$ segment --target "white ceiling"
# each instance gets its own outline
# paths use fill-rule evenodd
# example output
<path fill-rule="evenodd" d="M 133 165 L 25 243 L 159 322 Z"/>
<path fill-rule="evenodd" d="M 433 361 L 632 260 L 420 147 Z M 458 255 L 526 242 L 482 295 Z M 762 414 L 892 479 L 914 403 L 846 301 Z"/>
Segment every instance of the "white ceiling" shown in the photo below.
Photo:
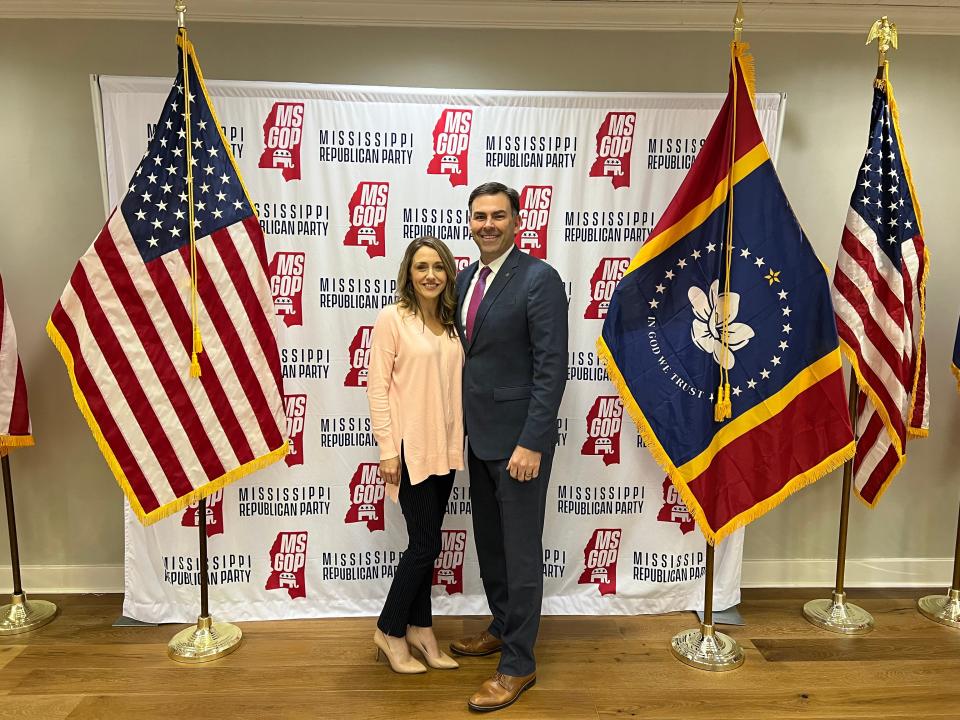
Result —
<path fill-rule="evenodd" d="M 724 0 L 460 0 L 188 0 L 187 20 L 214 21 L 296 23 L 361 26 L 463 27 L 618 30 L 706 30 L 730 32 L 736 3 Z M 888 15 L 904 34 L 960 34 L 960 0 L 905 1 L 894 3 L 872 3 L 853 0 L 834 2 L 824 0 L 745 1 L 746 31 L 847 32 L 866 34 L 872 22 L 882 14 Z M 172 0 L 0 0 L 0 18 L 72 18 L 176 21 Z"/>

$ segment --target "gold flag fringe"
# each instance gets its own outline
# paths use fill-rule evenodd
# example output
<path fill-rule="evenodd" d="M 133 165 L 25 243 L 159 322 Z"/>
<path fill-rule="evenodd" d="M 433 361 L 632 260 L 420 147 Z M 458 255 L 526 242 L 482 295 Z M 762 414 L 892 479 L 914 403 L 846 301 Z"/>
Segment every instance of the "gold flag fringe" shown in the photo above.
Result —
<path fill-rule="evenodd" d="M 74 399 L 112 473 L 126 496 L 133 512 L 146 527 L 177 512 L 223 488 L 230 483 L 285 457 L 289 451 L 289 442 L 285 441 L 282 446 L 239 467 L 234 469 L 215 479 L 206 483 L 192 492 L 148 513 L 144 510 L 102 432 L 76 379 L 74 357 L 51 320 L 46 325 L 47 333 L 65 363 L 71 383 Z"/>
<path fill-rule="evenodd" d="M 684 478 L 660 443 L 631 393 L 604 339 L 601 335 L 596 342 L 599 356 L 627 411 L 635 423 L 640 435 L 654 459 L 668 476 L 709 544 L 715 545 L 737 530 L 778 506 L 791 495 L 840 467 L 854 456 L 856 443 L 852 441 L 816 465 L 788 481 L 780 491 L 739 514 L 717 529 L 711 527 L 702 508 Z"/>

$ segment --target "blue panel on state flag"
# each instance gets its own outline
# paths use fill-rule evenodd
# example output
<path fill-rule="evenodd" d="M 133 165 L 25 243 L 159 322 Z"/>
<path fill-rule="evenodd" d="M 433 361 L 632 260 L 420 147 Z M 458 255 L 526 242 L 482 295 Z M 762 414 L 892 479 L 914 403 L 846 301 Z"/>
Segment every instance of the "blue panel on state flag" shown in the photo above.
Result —
<path fill-rule="evenodd" d="M 719 379 L 719 324 L 723 289 L 717 279 L 722 276 L 722 237 L 726 222 L 726 204 L 721 205 L 703 223 L 664 252 L 626 275 L 618 287 L 619 302 L 611 304 L 604 336 L 625 377 L 637 378 L 649 404 L 660 409 L 647 415 L 653 430 L 678 467 L 705 451 L 718 427 L 711 414 Z M 810 365 L 835 349 L 837 343 L 823 267 L 812 253 L 768 160 L 734 186 L 734 204 L 737 220 L 731 269 L 730 324 L 731 338 L 729 364 L 733 418 L 738 417 L 780 390 Z M 761 227 L 795 228 L 795 234 L 768 235 L 751 231 Z M 704 413 L 689 414 L 687 395 L 703 403 Z"/>

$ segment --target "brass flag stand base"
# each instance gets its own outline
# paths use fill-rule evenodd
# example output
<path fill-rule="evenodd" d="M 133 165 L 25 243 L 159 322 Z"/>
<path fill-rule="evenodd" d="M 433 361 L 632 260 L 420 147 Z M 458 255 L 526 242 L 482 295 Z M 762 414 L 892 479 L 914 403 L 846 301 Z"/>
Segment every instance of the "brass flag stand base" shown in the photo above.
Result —
<path fill-rule="evenodd" d="M 208 563 L 206 525 L 206 500 L 201 498 L 198 509 L 200 548 L 200 572 L 201 612 L 195 627 L 186 628 L 175 635 L 168 644 L 168 656 L 174 661 L 193 664 L 212 661 L 228 655 L 239 647 L 242 639 L 242 633 L 239 628 L 229 623 L 212 621 L 208 609 Z"/>
<path fill-rule="evenodd" d="M 22 588 L 15 513 L 9 457 L 5 453 L 1 459 L 5 501 L 7 515 L 13 582 L 13 591 L 10 604 L 0 607 L 0 636 L 24 633 L 40 628 L 53 620 L 57 613 L 57 606 L 52 602 L 41 600 L 28 600 Z"/>
<path fill-rule="evenodd" d="M 960 590 L 951 589 L 947 595 L 932 595 L 921 598 L 918 602 L 918 609 L 921 614 L 937 623 L 956 628 L 960 628 Z"/>
<path fill-rule="evenodd" d="M 810 623 L 820 628 L 839 633 L 852 635 L 865 634 L 872 630 L 874 624 L 873 617 L 866 611 L 854 604 L 846 602 L 846 592 L 834 592 L 831 599 L 820 599 L 810 601 L 803 606 L 803 615 Z"/>
<path fill-rule="evenodd" d="M 847 602 L 844 587 L 845 561 L 849 519 L 849 512 L 854 460 L 850 459 L 844 464 L 838 551 L 835 588 L 831 599 L 818 599 L 807 602 L 803 608 L 803 616 L 812 624 L 820 628 L 833 632 L 850 635 L 858 635 L 870 632 L 874 626 L 874 619 L 868 612 L 856 605 Z M 856 425 L 859 390 L 854 372 L 851 368 L 849 383 L 849 411 L 855 438 L 857 430 Z"/>
<path fill-rule="evenodd" d="M 949 627 L 960 628 L 960 518 L 958 518 L 956 547 L 955 552 L 953 581 L 947 595 L 932 595 L 921 598 L 918 602 L 918 609 L 921 614 L 933 621 Z"/>
<path fill-rule="evenodd" d="M 231 653 L 239 647 L 242 639 L 242 632 L 238 627 L 229 623 L 215 622 L 208 615 L 199 617 L 196 626 L 185 629 L 174 636 L 168 644 L 168 656 L 175 661 L 185 663 L 200 663 L 215 660 Z"/>
<path fill-rule="evenodd" d="M 734 639 L 727 635 L 714 630 L 712 613 L 714 566 L 714 546 L 708 544 L 706 559 L 705 596 L 703 621 L 699 629 L 693 629 L 682 632 L 673 637 L 671 643 L 671 651 L 675 658 L 685 664 L 698 669 L 716 672 L 728 671 L 741 667 L 745 658 L 742 649 Z"/>
<path fill-rule="evenodd" d="M 11 603 L 0 607 L 0 636 L 19 634 L 32 631 L 46 625 L 54 619 L 58 610 L 54 603 L 43 600 L 28 600 L 23 592 L 15 593 L 11 597 Z"/>
<path fill-rule="evenodd" d="M 674 636 L 671 643 L 671 651 L 678 660 L 692 667 L 709 671 L 723 671 L 735 669 L 744 663 L 744 655 L 742 649 L 730 636 L 715 631 L 713 625 L 702 624 L 701 628 L 685 631 Z"/>

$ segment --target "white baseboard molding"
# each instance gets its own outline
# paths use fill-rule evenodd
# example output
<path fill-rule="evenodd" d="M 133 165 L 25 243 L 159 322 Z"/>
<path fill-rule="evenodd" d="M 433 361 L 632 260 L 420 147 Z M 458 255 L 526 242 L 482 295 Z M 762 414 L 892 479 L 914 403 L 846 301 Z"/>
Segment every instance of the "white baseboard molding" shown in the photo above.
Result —
<path fill-rule="evenodd" d="M 849 587 L 949 587 L 953 569 L 953 558 L 874 558 L 870 559 L 847 559 L 844 583 Z M 124 573 L 122 565 L 105 565 L 73 566 L 61 565 L 57 566 L 22 566 L 21 573 L 25 592 L 34 594 L 57 593 L 123 593 Z M 831 587 L 835 581 L 836 563 L 834 559 L 794 559 L 790 560 L 745 560 L 742 569 L 742 587 Z M 10 592 L 10 566 L 0 566 L 0 592 Z"/>
<path fill-rule="evenodd" d="M 28 594 L 71 593 L 122 593 L 124 589 L 124 565 L 57 565 L 37 566 L 21 565 L 21 578 L 24 591 Z M 11 566 L 0 566 L 0 590 L 8 594 L 12 587 Z"/>
<path fill-rule="evenodd" d="M 953 558 L 867 558 L 863 559 L 847 559 L 845 567 L 845 587 L 950 587 L 953 569 Z M 744 560 L 742 568 L 741 586 L 745 588 L 758 587 L 833 587 L 835 582 L 836 559 L 792 559 L 788 560 Z"/>

